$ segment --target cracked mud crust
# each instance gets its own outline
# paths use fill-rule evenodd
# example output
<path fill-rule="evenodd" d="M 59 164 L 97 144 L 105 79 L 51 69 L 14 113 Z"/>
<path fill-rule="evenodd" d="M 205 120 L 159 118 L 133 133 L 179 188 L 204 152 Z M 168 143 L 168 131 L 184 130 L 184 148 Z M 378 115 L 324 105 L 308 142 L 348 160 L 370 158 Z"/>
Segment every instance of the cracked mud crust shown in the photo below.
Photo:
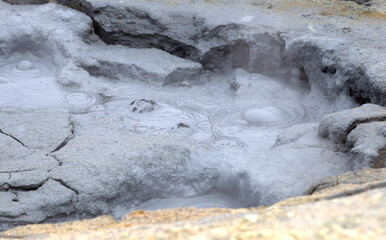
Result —
<path fill-rule="evenodd" d="M 302 239 L 383 239 L 386 233 L 386 186 L 385 182 L 386 174 L 384 169 L 375 170 L 370 169 L 348 173 L 338 177 L 323 180 L 319 185 L 323 184 L 324 188 L 311 196 L 286 200 L 270 207 L 238 210 L 180 208 L 167 210 L 149 211 L 138 210 L 127 215 L 120 222 L 116 222 L 112 217 L 104 216 L 95 219 L 56 224 L 29 225 L 2 232 L 0 236 L 5 238 L 48 239 L 186 239 Z M 324 184 L 329 181 L 333 184 Z"/>

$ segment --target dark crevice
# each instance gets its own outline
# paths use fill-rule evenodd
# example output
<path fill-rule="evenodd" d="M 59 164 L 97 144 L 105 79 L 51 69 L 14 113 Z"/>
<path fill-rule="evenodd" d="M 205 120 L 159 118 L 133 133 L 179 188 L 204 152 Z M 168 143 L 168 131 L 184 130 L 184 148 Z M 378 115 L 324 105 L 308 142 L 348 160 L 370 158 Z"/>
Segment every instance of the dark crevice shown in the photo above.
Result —
<path fill-rule="evenodd" d="M 23 172 L 27 172 L 35 170 L 34 167 L 33 169 L 29 169 L 17 171 L 6 171 L 0 172 L 1 173 L 10 173 Z"/>
<path fill-rule="evenodd" d="M 304 82 L 309 84 L 309 78 L 306 72 L 305 71 L 304 67 L 301 67 L 300 70 L 300 75 L 299 77 L 300 81 Z"/>
<path fill-rule="evenodd" d="M 327 66 L 323 68 L 320 70 L 324 73 L 326 73 L 335 74 L 337 70 L 336 69 L 336 68 L 331 66 L 327 67 Z"/>
<path fill-rule="evenodd" d="M 110 37 L 109 33 L 105 31 L 101 25 L 93 18 L 95 17 L 89 16 L 91 18 L 93 25 L 94 29 L 94 33 L 105 43 L 109 45 L 112 44 L 114 44 L 114 40 L 110 38 Z"/>
<path fill-rule="evenodd" d="M 232 68 L 234 69 L 238 68 L 242 68 L 247 71 L 249 71 L 250 57 L 250 51 L 249 44 L 245 41 L 238 40 L 234 45 L 232 51 Z"/>
<path fill-rule="evenodd" d="M 199 50 L 193 46 L 188 45 L 170 37 L 156 33 L 150 34 L 144 34 L 136 35 L 129 33 L 125 33 L 121 32 L 115 33 L 114 32 L 110 33 L 106 32 L 95 20 L 93 24 L 97 26 L 95 33 L 106 43 L 109 44 L 119 44 L 127 46 L 133 48 L 156 48 L 162 50 L 178 57 L 188 59 L 194 61 L 199 61 Z"/>
<path fill-rule="evenodd" d="M 9 190 L 21 192 L 35 191 L 39 189 L 42 186 L 48 181 L 48 177 L 47 179 L 40 183 L 36 184 L 32 184 L 27 186 L 28 185 L 24 186 L 16 186 L 18 187 L 12 186 L 10 184 L 9 189 Z"/>
<path fill-rule="evenodd" d="M 385 188 L 386 186 L 386 182 L 380 182 L 378 183 L 372 184 L 364 187 L 340 193 L 335 194 L 325 197 L 318 199 L 319 200 L 329 200 L 337 198 L 346 197 L 347 197 L 365 192 L 379 188 Z"/>
<path fill-rule="evenodd" d="M 0 238 L 9 239 L 23 239 L 26 237 L 24 236 L 18 236 L 14 235 L 16 236 L 11 235 L 7 235 L 7 236 L 0 235 L 2 237 Z M 22 225 L 21 223 L 20 225 Z"/>
<path fill-rule="evenodd" d="M 316 185 L 311 186 L 309 189 L 308 188 L 304 194 L 303 194 L 304 196 L 309 195 L 313 195 L 315 193 L 327 188 L 335 187 L 335 186 L 339 185 L 339 183 L 338 181 L 334 181 L 332 182 L 326 182 L 320 183 Z"/>
<path fill-rule="evenodd" d="M 3 132 L 0 128 L 0 133 L 9 137 L 10 137 L 19 143 L 23 146 L 27 148 L 28 148 L 24 143 L 15 137 L 10 134 Z"/>
<path fill-rule="evenodd" d="M 179 57 L 189 59 L 195 61 L 199 61 L 199 51 L 195 47 L 188 45 L 164 35 L 156 33 L 152 34 L 146 34 L 134 35 L 134 34 L 118 32 L 119 33 L 107 32 L 95 18 L 93 13 L 99 13 L 100 10 L 94 10 L 92 4 L 83 0 L 72 1 L 64 0 L 58 0 L 57 3 L 72 8 L 85 14 L 91 18 L 93 25 L 95 34 L 104 42 L 109 45 L 114 44 L 119 44 L 135 48 L 157 48 Z M 147 15 L 143 16 L 138 16 L 136 17 L 148 19 L 153 25 L 158 27 L 160 31 L 165 30 L 158 22 Z M 130 14 L 135 15 L 137 14 L 128 10 Z M 122 41 L 122 36 L 124 37 L 124 41 Z M 119 37 L 115 37 L 118 33 Z"/>
<path fill-rule="evenodd" d="M 63 5 L 83 13 L 87 15 L 91 19 L 93 24 L 94 32 L 101 40 L 107 44 L 114 44 L 114 42 L 110 37 L 109 33 L 107 33 L 95 19 L 93 15 L 93 7 L 91 3 L 87 1 L 83 0 L 77 0 L 73 1 L 69 0 L 56 0 L 56 3 L 59 4 Z"/>
<path fill-rule="evenodd" d="M 353 90 L 351 87 L 349 90 L 349 94 L 351 98 L 352 97 L 355 101 L 356 102 L 361 105 L 368 103 L 371 103 L 371 100 L 369 98 L 362 96 L 365 95 L 361 93 L 361 92 Z"/>
<path fill-rule="evenodd" d="M 229 56 L 231 52 L 231 48 L 228 44 L 223 46 L 215 47 L 213 48 L 202 57 L 201 63 L 203 66 L 205 70 L 210 70 L 212 71 L 219 67 L 218 63 L 220 62 L 226 65 L 227 59 L 229 62 Z"/>
<path fill-rule="evenodd" d="M 375 117 L 377 118 L 373 118 L 364 120 L 357 120 L 352 123 L 347 129 L 346 134 L 346 141 L 344 143 L 347 147 L 351 148 L 353 146 L 347 146 L 347 137 L 357 126 L 361 124 L 365 124 L 375 122 L 379 122 L 386 121 L 386 117 Z"/>
<path fill-rule="evenodd" d="M 49 155 L 53 158 L 59 163 L 58 166 L 62 166 L 62 161 L 54 155 Z M 53 170 L 52 168 L 49 172 Z"/>
<path fill-rule="evenodd" d="M 67 145 L 68 142 L 74 138 L 74 136 L 68 136 L 70 137 L 66 137 L 64 141 L 52 151 L 50 152 L 52 153 L 56 152 L 63 148 L 63 147 Z"/>
<path fill-rule="evenodd" d="M 0 173 L 13 173 L 26 172 L 35 170 L 37 169 L 33 168 L 31 169 L 22 170 L 14 171 L 0 171 Z"/>
<path fill-rule="evenodd" d="M 71 129 L 71 136 L 66 137 L 61 144 L 60 144 L 52 151 L 49 153 L 53 153 L 58 151 L 67 145 L 67 143 L 73 139 L 74 139 L 75 135 L 74 130 L 74 126 L 72 122 L 70 123 Z"/>
<path fill-rule="evenodd" d="M 349 1 L 354 2 L 360 5 L 364 5 L 362 4 L 368 5 L 366 3 L 373 1 L 371 0 L 346 0 L 344 1 Z"/>
<path fill-rule="evenodd" d="M 75 193 L 78 197 L 79 191 L 72 187 L 62 180 L 60 179 L 56 179 L 52 178 L 50 179 L 59 183 L 66 188 L 74 192 L 75 192 Z"/>

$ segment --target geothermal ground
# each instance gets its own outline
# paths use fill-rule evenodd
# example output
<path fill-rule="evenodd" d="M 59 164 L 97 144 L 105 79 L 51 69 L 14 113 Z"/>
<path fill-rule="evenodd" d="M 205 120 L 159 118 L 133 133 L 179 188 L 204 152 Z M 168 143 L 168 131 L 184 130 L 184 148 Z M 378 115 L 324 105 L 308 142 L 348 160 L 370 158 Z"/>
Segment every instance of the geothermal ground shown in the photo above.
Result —
<path fill-rule="evenodd" d="M 233 214 L 228 223 L 248 211 L 233 209 L 269 206 L 285 199 L 318 192 L 331 186 L 333 194 L 304 201 L 329 200 L 344 192 L 341 196 L 362 194 L 351 198 L 354 208 L 362 200 L 377 195 L 384 199 L 385 173 L 372 168 L 385 168 L 386 156 L 386 26 L 386 4 L 382 1 L 367 2 L 362 5 L 349 1 L 247 1 L 220 3 L 216 1 L 80 1 L 2 1 L 0 5 L 0 230 L 30 223 L 48 223 L 89 218 L 107 214 L 123 221 L 118 225 L 113 218 L 104 219 L 101 228 L 123 228 L 135 223 L 123 216 L 136 210 L 156 210 L 183 207 L 195 207 L 203 210 L 186 208 L 193 215 L 185 219 L 192 220 L 193 216 L 221 216 L 222 221 L 208 220 L 211 226 L 223 221 L 224 214 Z M 354 189 L 335 190 L 338 184 L 360 184 Z M 273 206 L 295 205 L 290 199 Z M 251 215 L 247 215 L 248 224 L 259 222 Z M 382 189 L 375 193 L 366 193 L 373 189 Z M 5 237 L 19 235 L 5 232 Z M 329 204 L 319 203 L 320 210 Z M 55 233 L 43 230 L 39 234 Z M 345 177 L 331 178 L 346 173 Z M 171 213 L 158 211 L 162 215 Z"/>

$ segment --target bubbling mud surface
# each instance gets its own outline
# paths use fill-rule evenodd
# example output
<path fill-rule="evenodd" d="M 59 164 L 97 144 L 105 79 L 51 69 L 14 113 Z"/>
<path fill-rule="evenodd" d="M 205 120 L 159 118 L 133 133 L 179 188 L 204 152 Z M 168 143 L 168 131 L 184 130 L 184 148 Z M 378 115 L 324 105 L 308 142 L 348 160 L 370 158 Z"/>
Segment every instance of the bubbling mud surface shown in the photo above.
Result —
<path fill-rule="evenodd" d="M 277 106 L 263 106 L 257 108 L 249 109 L 243 113 L 243 119 L 249 123 L 250 124 L 259 126 L 264 125 L 275 125 L 288 123 L 294 120 L 296 117 L 291 108 L 287 109 L 285 107 Z"/>
<path fill-rule="evenodd" d="M 185 136 L 210 149 L 210 153 L 198 154 L 192 157 L 221 172 L 220 165 L 228 175 L 248 170 L 254 185 L 245 184 L 246 180 L 239 180 L 228 177 L 212 191 L 205 195 L 187 198 L 153 199 L 136 207 L 149 210 L 182 206 L 205 207 L 227 207 L 234 208 L 252 206 L 259 204 L 269 204 L 279 199 L 278 192 L 283 191 L 283 197 L 287 197 L 303 188 L 314 179 L 325 177 L 330 167 L 335 170 L 329 174 L 333 175 L 349 170 L 347 164 L 333 154 L 329 155 L 321 151 L 316 153 L 309 151 L 298 153 L 294 150 L 272 150 L 279 133 L 293 125 L 307 122 L 307 107 L 302 100 L 306 89 L 290 86 L 294 81 L 293 76 L 288 76 L 288 86 L 286 80 L 268 79 L 261 80 L 251 74 L 251 87 L 240 92 L 235 97 L 235 90 L 231 88 L 230 75 L 213 74 L 207 81 L 190 87 L 178 86 L 155 87 L 135 82 L 124 83 L 99 80 L 100 85 L 87 89 L 70 90 L 60 85 L 55 77 L 56 71 L 55 66 L 44 59 L 30 58 L 0 63 L 0 102 L 7 105 L 30 106 L 67 109 L 71 113 L 90 115 L 94 113 L 107 115 L 112 114 L 119 115 L 135 133 L 155 135 L 164 134 L 176 134 Z M 314 159 L 324 155 L 330 161 L 319 166 L 324 172 L 319 169 L 312 170 L 313 162 L 302 164 L 303 159 Z M 250 203 L 248 192 L 260 192 L 265 197 Z M 298 183 L 286 186 L 286 182 L 290 182 L 299 177 Z M 300 172 L 309 172 L 304 175 L 299 175 Z"/>
<path fill-rule="evenodd" d="M 56 83 L 54 67 L 48 63 L 34 59 L 21 59 L 1 65 L 0 70 L 0 102 L 9 105 L 32 106 L 58 106 L 65 107 L 65 91 Z"/>
<path fill-rule="evenodd" d="M 70 93 L 66 96 L 66 100 L 69 105 L 74 109 L 84 109 L 82 110 L 88 109 L 92 110 L 98 108 L 95 106 L 99 106 L 98 104 L 102 103 L 102 100 L 100 96 L 94 93 L 80 92 L 72 92 L 74 93 Z"/>

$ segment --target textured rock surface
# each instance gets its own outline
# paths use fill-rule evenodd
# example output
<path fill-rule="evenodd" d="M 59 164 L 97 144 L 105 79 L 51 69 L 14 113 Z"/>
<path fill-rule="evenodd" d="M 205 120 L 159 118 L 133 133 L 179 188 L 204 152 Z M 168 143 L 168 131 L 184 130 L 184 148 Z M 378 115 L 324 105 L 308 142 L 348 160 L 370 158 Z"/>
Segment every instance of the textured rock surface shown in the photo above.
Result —
<path fill-rule="evenodd" d="M 348 150 L 355 155 L 355 162 L 356 168 L 365 166 L 378 167 L 384 167 L 385 161 L 384 150 L 386 147 L 386 142 L 384 133 L 386 121 L 386 108 L 381 106 L 370 104 L 365 104 L 360 107 L 331 114 L 325 116 L 320 123 L 319 128 L 319 135 L 329 139 L 338 145 L 342 150 Z"/>
<path fill-rule="evenodd" d="M 274 17 L 258 8 L 247 6 L 241 11 L 228 6 L 208 5 L 204 9 L 200 3 L 194 4 L 181 1 L 177 4 L 167 5 L 151 2 L 111 2 L 100 0 L 89 0 L 93 7 L 93 18 L 108 36 L 110 42 L 135 47 L 156 47 L 181 57 L 201 62 L 206 70 L 220 67 L 233 68 L 241 67 L 251 72 L 272 73 L 286 65 L 289 59 L 291 64 L 303 69 L 307 75 L 313 88 L 320 89 L 332 99 L 347 91 L 359 101 L 371 101 L 375 103 L 385 104 L 385 57 L 377 53 L 386 46 L 375 38 L 363 35 L 362 27 L 370 22 L 363 20 L 359 23 L 354 21 L 346 27 L 345 18 L 340 15 L 358 18 L 365 14 L 374 19 L 371 23 L 382 22 L 386 15 L 382 15 L 383 5 L 378 6 L 376 10 L 349 3 L 310 1 L 296 1 L 292 4 L 273 1 L 266 3 L 269 9 L 274 9 Z M 286 18 L 288 12 L 297 11 L 302 17 L 294 16 L 297 20 L 296 24 Z M 385 28 L 381 27 L 377 30 L 385 33 Z M 368 41 L 377 43 L 369 47 Z M 334 12 L 332 5 L 338 5 Z M 337 19 L 344 19 L 340 25 Z M 258 6 L 265 3 L 254 3 Z M 379 0 L 375 4 L 382 4 Z M 287 12 L 279 16 L 282 11 Z M 322 15 L 329 15 L 329 19 Z M 356 54 L 363 55 L 357 58 Z M 317 24 L 321 21 L 325 24 Z M 369 41 L 364 40 L 369 37 Z"/>
<path fill-rule="evenodd" d="M 347 143 L 351 148 L 350 152 L 351 152 L 357 155 L 358 163 L 370 163 L 370 166 L 377 168 L 382 168 L 386 167 L 386 121 L 381 122 L 376 122 L 361 124 L 356 127 L 347 137 Z"/>
<path fill-rule="evenodd" d="M 360 107 L 353 109 L 346 110 L 328 115 L 327 115 L 321 120 L 319 128 L 319 135 L 328 138 L 332 141 L 338 144 L 345 143 L 348 134 L 358 125 L 362 123 L 377 121 L 381 122 L 386 119 L 386 108 L 377 105 L 369 104 L 365 104 Z"/>
<path fill-rule="evenodd" d="M 0 234 L 5 237 L 24 237 L 30 239 L 111 239 L 115 238 L 130 239 L 195 239 L 199 238 L 208 239 L 281 239 L 285 237 L 291 239 L 301 238 L 314 239 L 326 238 L 331 239 L 345 239 L 360 238 L 383 239 L 385 235 L 385 188 L 385 170 L 369 170 L 357 172 L 352 172 L 333 178 L 326 179 L 314 186 L 312 196 L 290 199 L 267 208 L 235 210 L 225 210 L 213 209 L 199 210 L 187 208 L 164 210 L 152 212 L 137 211 L 127 215 L 120 223 L 115 222 L 112 218 L 107 216 L 89 220 L 72 222 L 60 224 L 30 225 L 9 230 Z"/>
<path fill-rule="evenodd" d="M 218 177 L 216 172 L 193 160 L 188 145 L 181 144 L 182 136 L 147 136 L 133 133 L 124 123 L 120 116 L 112 116 L 96 119 L 90 123 L 88 117 L 83 115 L 74 118 L 77 128 L 70 130 L 69 114 L 60 110 L 21 108 L 11 110 L 3 108 L 1 116 L 5 119 L 15 118 L 12 127 L 3 123 L 4 129 L 14 134 L 24 141 L 26 146 L 9 135 L 1 134 L 0 139 L 13 149 L 1 150 L 0 167 L 0 197 L 3 204 L 0 213 L 1 225 L 28 222 L 39 222 L 49 218 L 76 213 L 94 216 L 100 214 L 124 211 L 138 204 L 154 198 L 187 197 L 204 194 L 214 188 Z M 72 138 L 62 144 L 63 138 L 68 132 Z"/>
<path fill-rule="evenodd" d="M 4 134 L 12 138 L 27 148 L 32 149 L 38 149 L 47 152 L 55 151 L 72 138 L 73 138 L 72 130 L 72 126 L 70 122 L 70 116 L 66 111 L 62 111 L 43 109 L 31 109 L 25 108 L 19 109 L 12 107 L 0 107 L 0 131 Z"/>
<path fill-rule="evenodd" d="M 386 47 L 384 41 L 372 36 L 375 31 L 382 36 L 386 34 L 382 22 L 386 17 L 385 3 L 379 0 L 374 1 L 374 8 L 347 2 L 340 2 L 335 0 L 317 1 L 295 1 L 291 2 L 273 1 L 251 4 L 247 1 L 239 2 L 240 6 L 207 4 L 202 1 L 195 3 L 180 0 L 178 4 L 165 4 L 160 2 L 138 1 L 107 1 L 103 0 L 77 1 L 65 1 L 59 0 L 54 2 L 69 6 L 91 16 L 96 33 L 107 43 L 121 44 L 137 48 L 158 48 L 180 57 L 190 59 L 201 63 L 205 69 L 226 68 L 243 68 L 251 72 L 271 74 L 291 65 L 302 69 L 308 76 L 313 91 L 322 91 L 330 101 L 348 93 L 361 103 L 370 102 L 385 105 L 385 74 L 386 60 L 384 55 L 380 54 L 380 50 Z M 89 67 L 98 63 L 85 59 L 81 59 L 75 63 L 80 66 L 84 63 Z M 77 51 L 72 51 L 74 55 L 82 55 L 82 49 L 87 49 L 86 45 L 77 43 Z M 185 71 L 190 75 L 191 67 Z M 123 78 L 133 76 L 131 72 Z M 376 29 L 371 34 L 369 29 Z"/>
<path fill-rule="evenodd" d="M 1 110 L 0 126 L 2 133 L 0 138 L 3 144 L 0 156 L 0 198 L 2 203 L 0 217 L 2 224 L 2 228 L 7 224 L 26 222 L 38 222 L 54 216 L 70 213 L 72 210 L 70 206 L 75 200 L 75 193 L 60 183 L 51 179 L 51 171 L 61 164 L 48 153 L 59 149 L 73 138 L 72 127 L 68 113 L 62 110 L 2 107 Z"/>
<path fill-rule="evenodd" d="M 82 66 L 89 71 L 91 75 L 98 76 L 103 76 L 112 79 L 131 80 L 133 79 L 148 82 L 152 82 L 164 85 L 177 82 L 188 81 L 193 82 L 197 80 L 202 69 L 202 66 L 198 63 L 176 57 L 163 51 L 156 49 L 132 49 L 122 48 L 118 46 L 106 46 L 103 48 L 107 51 L 91 51 L 87 54 L 94 60 L 91 60 L 91 64 L 87 63 Z"/>
<path fill-rule="evenodd" d="M 364 170 L 349 172 L 342 175 L 337 176 L 333 177 L 329 177 L 321 180 L 310 187 L 304 194 L 304 196 L 290 198 L 276 204 L 276 206 L 292 206 L 300 204 L 309 203 L 322 200 L 327 200 L 347 197 L 374 189 L 381 188 L 385 188 L 386 184 L 386 173 L 385 169 L 364 169 Z"/>
<path fill-rule="evenodd" d="M 125 81 L 134 80 L 151 82 L 160 85 L 183 81 L 189 78 L 193 83 L 203 67 L 198 63 L 176 57 L 160 50 L 152 49 L 127 49 L 116 46 L 107 46 L 94 35 L 92 20 L 87 16 L 81 13 L 59 5 L 49 4 L 38 6 L 33 9 L 22 6 L 11 6 L 1 1 L 1 15 L 12 16 L 0 23 L 0 28 L 7 29 L 13 26 L 11 31 L 2 31 L 2 39 L 0 43 L 0 58 L 6 58 L 16 50 L 32 51 L 36 56 L 44 56 L 49 55 L 60 72 L 60 82 L 67 86 L 74 86 L 87 83 L 70 79 L 76 71 L 81 73 L 80 79 L 87 79 L 87 74 L 81 71 L 82 67 L 97 77 L 102 75 L 112 79 Z M 21 23 L 27 18 L 29 26 Z M 19 11 L 20 15 L 12 14 L 12 11 Z M 46 21 L 45 25 L 39 24 Z M 30 30 L 35 28 L 40 30 Z"/>
<path fill-rule="evenodd" d="M 339 176 L 326 178 L 317 183 L 309 188 L 307 194 L 311 195 L 315 195 L 323 191 L 326 192 L 333 190 L 336 187 L 340 187 L 346 185 L 357 185 L 361 187 L 360 185 L 366 184 L 374 182 L 386 182 L 386 169 L 365 169 L 359 171 L 349 172 Z"/>

